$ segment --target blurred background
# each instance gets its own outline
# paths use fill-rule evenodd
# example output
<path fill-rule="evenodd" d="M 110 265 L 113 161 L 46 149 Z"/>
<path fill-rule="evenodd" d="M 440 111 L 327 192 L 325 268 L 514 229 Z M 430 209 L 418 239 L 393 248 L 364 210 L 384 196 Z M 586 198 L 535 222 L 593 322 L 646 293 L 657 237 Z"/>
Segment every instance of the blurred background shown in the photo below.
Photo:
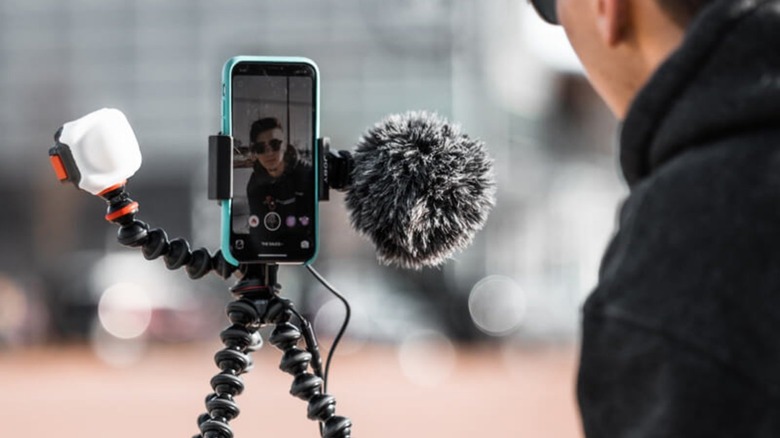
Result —
<path fill-rule="evenodd" d="M 219 207 L 206 196 L 207 137 L 220 129 L 220 74 L 223 63 L 234 55 L 297 55 L 314 59 L 321 71 L 321 131 L 337 149 L 350 149 L 364 131 L 388 114 L 418 109 L 432 110 L 462 125 L 464 131 L 485 141 L 497 167 L 497 204 L 472 246 L 441 268 L 412 272 L 378 265 L 371 245 L 352 232 L 340 194 L 321 204 L 321 250 L 315 266 L 352 301 L 354 318 L 332 368 L 330 389 L 339 401 L 338 413 L 353 419 L 355 436 L 581 436 L 574 395 L 580 305 L 595 284 L 600 258 L 614 228 L 616 209 L 626 190 L 618 171 L 615 148 L 617 123 L 590 88 L 560 29 L 542 24 L 525 0 L 289 0 L 285 1 L 145 0 L 3 0 L 0 11 L 0 389 L 13 396 L 0 399 L 0 419 L 16 434 L 101 437 L 193 435 L 215 367 L 210 356 L 217 350 L 231 283 L 213 276 L 195 282 L 116 243 L 116 227 L 105 222 L 103 201 L 57 182 L 46 156 L 60 125 L 101 107 L 117 107 L 127 115 L 139 140 L 145 164 L 128 185 L 131 196 L 141 204 L 140 219 L 200 246 L 219 247 Z M 305 418 L 305 403 L 288 396 L 290 378 L 277 369 L 280 351 L 270 346 L 255 353 L 256 367 L 246 378 L 248 391 L 237 400 L 244 411 L 232 424 L 238 435 L 317 436 L 316 425 Z M 329 347 L 345 311 L 303 268 L 281 267 L 282 292 L 313 320 L 323 347 Z"/>

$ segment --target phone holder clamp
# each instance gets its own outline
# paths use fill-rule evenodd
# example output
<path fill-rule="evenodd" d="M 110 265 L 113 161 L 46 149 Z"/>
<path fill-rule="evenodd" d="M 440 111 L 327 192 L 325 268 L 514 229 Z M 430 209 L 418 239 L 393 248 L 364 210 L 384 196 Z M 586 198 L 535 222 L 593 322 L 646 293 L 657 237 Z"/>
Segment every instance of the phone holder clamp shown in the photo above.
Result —
<path fill-rule="evenodd" d="M 350 152 L 341 150 L 330 151 L 330 138 L 325 137 L 317 140 L 319 148 L 318 161 L 319 178 L 318 187 L 320 201 L 328 201 L 330 189 L 341 191 L 347 190 L 351 184 L 354 165 L 354 160 Z M 232 198 L 232 167 L 234 150 L 234 141 L 231 136 L 220 134 L 209 137 L 208 156 L 208 197 L 212 200 L 222 201 Z"/>

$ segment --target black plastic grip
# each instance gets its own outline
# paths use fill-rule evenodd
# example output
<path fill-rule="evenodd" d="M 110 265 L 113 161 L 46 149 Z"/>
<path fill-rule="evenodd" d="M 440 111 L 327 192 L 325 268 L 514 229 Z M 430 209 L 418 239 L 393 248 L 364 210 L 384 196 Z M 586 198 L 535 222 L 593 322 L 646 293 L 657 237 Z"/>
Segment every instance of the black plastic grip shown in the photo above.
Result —
<path fill-rule="evenodd" d="M 318 139 L 320 154 L 320 159 L 319 166 L 320 170 L 319 187 L 319 201 L 329 201 L 329 193 L 331 189 L 343 192 L 350 188 L 352 181 L 352 175 L 354 168 L 354 158 L 350 152 L 341 150 L 331 151 L 330 146 L 330 139 L 326 137 Z"/>
<path fill-rule="evenodd" d="M 208 198 L 212 200 L 226 200 L 232 198 L 232 185 L 233 137 L 222 135 L 209 136 L 208 165 Z"/>

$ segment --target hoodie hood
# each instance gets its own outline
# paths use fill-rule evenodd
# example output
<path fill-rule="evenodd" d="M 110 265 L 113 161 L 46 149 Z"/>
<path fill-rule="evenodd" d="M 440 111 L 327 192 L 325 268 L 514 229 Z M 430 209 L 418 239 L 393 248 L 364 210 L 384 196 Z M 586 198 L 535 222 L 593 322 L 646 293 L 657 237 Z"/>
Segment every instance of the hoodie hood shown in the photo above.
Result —
<path fill-rule="evenodd" d="M 698 15 L 689 28 L 681 46 L 660 66 L 634 100 L 625 120 L 620 134 L 621 150 L 620 155 L 621 169 L 631 188 L 672 158 L 688 149 L 707 145 L 709 141 L 744 134 L 749 131 L 780 127 L 780 0 L 717 0 Z"/>

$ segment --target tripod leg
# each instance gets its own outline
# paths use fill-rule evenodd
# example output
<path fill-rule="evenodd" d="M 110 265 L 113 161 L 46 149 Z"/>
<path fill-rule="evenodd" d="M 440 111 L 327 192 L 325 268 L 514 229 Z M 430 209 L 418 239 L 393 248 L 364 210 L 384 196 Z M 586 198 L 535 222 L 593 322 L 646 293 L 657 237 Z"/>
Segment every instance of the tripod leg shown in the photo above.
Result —
<path fill-rule="evenodd" d="M 225 347 L 216 353 L 214 359 L 221 372 L 213 377 L 210 382 L 214 392 L 206 398 L 206 406 L 207 412 L 198 417 L 198 424 L 201 434 L 197 438 L 233 438 L 233 433 L 228 423 L 239 415 L 240 411 L 234 398 L 244 391 L 244 384 L 240 375 L 250 370 L 252 366 L 250 353 L 260 348 L 263 342 L 257 330 L 260 326 L 260 312 L 255 303 L 243 298 L 227 304 L 227 313 L 232 325 L 221 332 L 220 336 Z"/>
<path fill-rule="evenodd" d="M 308 419 L 317 420 L 321 423 L 321 435 L 325 438 L 350 438 L 352 423 L 348 418 L 335 415 L 335 407 L 336 401 L 334 397 L 323 393 L 323 382 L 321 378 L 307 371 L 313 356 L 310 352 L 301 349 L 297 346 L 302 336 L 301 330 L 290 322 L 292 314 L 292 303 L 288 300 L 276 297 L 269 303 L 265 319 L 276 326 L 269 339 L 270 343 L 284 352 L 280 366 L 280 370 L 295 376 L 289 393 L 294 396 L 308 402 Z"/>

